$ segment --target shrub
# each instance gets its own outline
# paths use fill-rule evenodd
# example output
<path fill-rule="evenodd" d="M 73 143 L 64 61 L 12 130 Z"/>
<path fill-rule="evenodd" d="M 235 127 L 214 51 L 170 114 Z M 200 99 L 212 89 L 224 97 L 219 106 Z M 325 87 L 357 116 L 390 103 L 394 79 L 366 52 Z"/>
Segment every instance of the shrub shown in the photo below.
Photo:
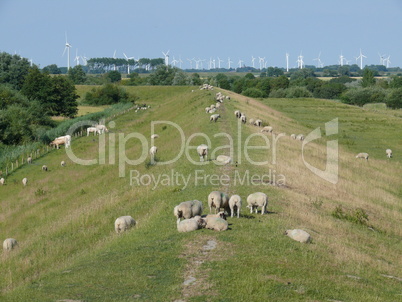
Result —
<path fill-rule="evenodd" d="M 368 103 L 379 103 L 384 102 L 386 96 L 386 92 L 383 88 L 375 87 L 369 87 L 365 88 L 350 89 L 344 92 L 340 97 L 342 102 L 348 104 L 362 106 Z"/>
<path fill-rule="evenodd" d="M 84 102 L 90 105 L 108 105 L 115 104 L 121 102 L 134 102 L 136 98 L 129 95 L 124 88 L 118 86 L 113 84 L 107 84 L 99 88 L 94 88 L 89 92 L 86 93 Z"/>
<path fill-rule="evenodd" d="M 313 97 L 312 93 L 305 87 L 295 86 L 297 87 L 291 87 L 286 89 L 286 97 L 289 98 L 308 98 Z"/>
<path fill-rule="evenodd" d="M 261 98 L 266 96 L 266 94 L 261 90 L 257 88 L 247 88 L 241 93 L 244 95 L 250 97 L 257 98 Z"/>
<path fill-rule="evenodd" d="M 334 217 L 338 219 L 346 220 L 357 224 L 364 225 L 368 226 L 368 216 L 364 209 L 358 208 L 348 212 L 345 212 L 342 207 L 342 206 L 338 205 L 331 214 Z"/>
<path fill-rule="evenodd" d="M 286 89 L 282 88 L 281 88 L 274 90 L 270 92 L 269 97 L 272 98 L 286 98 Z"/>
<path fill-rule="evenodd" d="M 391 89 L 391 91 L 388 95 L 386 99 L 386 103 L 388 107 L 395 109 L 400 108 L 402 108 L 402 88 L 394 88 L 396 89 Z"/>

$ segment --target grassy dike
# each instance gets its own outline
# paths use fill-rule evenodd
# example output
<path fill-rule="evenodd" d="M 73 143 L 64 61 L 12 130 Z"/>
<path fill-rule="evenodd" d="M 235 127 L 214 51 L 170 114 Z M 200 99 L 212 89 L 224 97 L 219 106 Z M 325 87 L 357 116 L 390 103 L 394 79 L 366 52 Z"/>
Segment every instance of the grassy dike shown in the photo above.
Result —
<path fill-rule="evenodd" d="M 145 103 L 151 105 L 150 110 L 128 113 L 116 118 L 110 133 L 100 138 L 91 136 L 74 140 L 72 146 L 75 155 L 82 159 L 105 159 L 105 163 L 87 166 L 76 164 L 68 158 L 64 149 L 58 150 L 15 172 L 0 189 L 1 202 L 0 232 L 3 238 L 12 237 L 19 241 L 20 247 L 11 253 L 2 253 L 0 284 L 2 301 L 55 301 L 65 299 L 88 301 L 244 301 L 395 301 L 400 295 L 401 244 L 401 162 L 397 136 L 383 134 L 400 126 L 400 120 L 379 114 L 363 111 L 353 115 L 354 107 L 337 108 L 338 104 L 316 100 L 308 100 L 311 110 L 295 103 L 261 102 L 225 91 L 233 97 L 219 110 L 222 117 L 217 123 L 210 123 L 204 108 L 213 103 L 215 91 L 191 91 L 190 87 L 127 87 Z M 233 156 L 238 165 L 218 166 L 211 162 L 201 166 L 195 165 L 183 154 L 178 160 L 166 165 L 151 165 L 148 157 L 135 165 L 125 164 L 124 177 L 119 177 L 119 147 L 131 161 L 146 155 L 150 148 L 151 121 L 170 121 L 181 127 L 188 145 L 195 146 L 206 141 L 201 136 L 189 137 L 195 133 L 205 133 L 211 141 L 210 159 L 220 154 L 230 155 L 228 144 L 233 143 Z M 221 233 L 205 230 L 183 234 L 177 232 L 172 208 L 180 202 L 192 199 L 202 200 L 207 214 L 207 194 L 217 189 L 243 197 L 242 218 L 228 218 L 230 230 Z M 306 134 L 334 118 L 340 118 L 339 147 L 339 179 L 337 184 L 332 184 L 316 176 L 302 163 L 302 143 L 289 139 L 289 134 L 297 132 Z M 179 154 L 182 143 L 179 131 L 172 123 L 155 124 L 155 132 L 161 136 L 154 142 L 158 149 L 158 162 L 167 162 Z M 261 130 L 250 125 L 239 125 L 233 114 L 235 108 L 245 112 L 248 117 L 259 118 L 274 127 L 277 137 L 282 133 L 288 134 L 277 139 L 268 134 L 270 150 L 248 149 L 249 160 L 244 151 L 246 144 L 260 146 L 266 142 L 256 134 Z M 378 148 L 367 163 L 354 158 L 360 143 L 365 135 L 391 145 L 396 156 L 388 161 Z M 325 169 L 325 138 L 305 145 L 305 160 L 321 169 Z M 246 195 L 258 191 L 266 192 L 269 196 L 268 215 L 250 214 L 246 206 Z M 334 209 L 339 206 L 349 213 L 360 207 L 368 214 L 369 222 L 365 225 L 333 217 Z M 122 235 L 115 235 L 113 222 L 120 215 L 132 215 L 137 221 L 136 228 Z M 283 231 L 293 228 L 303 228 L 312 235 L 313 243 L 303 245 L 284 236 Z M 382 131 L 368 131 L 362 124 L 366 117 L 378 121 Z M 148 145 L 134 138 L 122 143 L 130 133 L 145 135 Z M 209 251 L 202 250 L 209 240 L 216 242 L 216 249 Z M 341 138 L 345 130 L 345 136 L 356 136 L 355 144 L 345 143 L 348 138 Z M 166 180 L 154 188 L 152 177 Z M 21 181 L 24 176 L 29 179 L 29 185 L 23 189 Z M 197 280 L 187 286 L 182 283 L 192 276 Z M 192 149 L 189 156 L 198 163 L 196 152 Z M 105 140 L 105 146 L 99 153 L 99 140 Z M 44 163 L 50 168 L 48 173 L 39 169 Z M 279 186 L 270 185 L 265 182 L 275 179 Z M 68 162 L 65 168 L 60 167 L 60 160 Z M 319 106 L 321 115 L 315 113 L 315 106 Z M 348 123 L 344 123 L 342 113 L 347 115 Z M 257 165 L 253 162 L 268 161 L 263 165 Z M 180 175 L 189 180 L 187 187 Z"/>

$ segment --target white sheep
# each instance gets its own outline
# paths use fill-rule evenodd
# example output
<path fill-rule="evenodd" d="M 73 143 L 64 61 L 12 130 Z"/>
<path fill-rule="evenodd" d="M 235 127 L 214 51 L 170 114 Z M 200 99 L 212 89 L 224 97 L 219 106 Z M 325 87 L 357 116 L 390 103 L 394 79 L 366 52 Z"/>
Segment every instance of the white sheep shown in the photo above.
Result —
<path fill-rule="evenodd" d="M 28 180 L 26 177 L 22 179 L 22 183 L 25 187 L 27 185 L 28 181 Z"/>
<path fill-rule="evenodd" d="M 204 218 L 206 225 L 205 223 L 205 228 L 210 229 L 217 231 L 224 231 L 228 229 L 228 222 L 225 220 L 219 217 L 208 217 Z"/>
<path fill-rule="evenodd" d="M 4 178 L 0 178 L 0 185 L 4 185 L 5 181 L 5 179 Z"/>
<path fill-rule="evenodd" d="M 3 250 L 6 251 L 10 251 L 15 248 L 15 247 L 19 245 L 18 244 L 17 240 L 13 238 L 8 238 L 4 240 L 3 245 Z"/>
<path fill-rule="evenodd" d="M 32 164 L 32 157 L 30 156 L 27 158 L 27 162 L 28 164 Z"/>
<path fill-rule="evenodd" d="M 63 167 L 67 166 L 66 165 L 66 163 L 63 159 L 63 161 L 61 161 L 60 165 Z"/>
<path fill-rule="evenodd" d="M 369 154 L 367 153 L 360 153 L 356 155 L 356 158 L 363 158 L 367 160 L 367 162 L 369 158 Z"/>
<path fill-rule="evenodd" d="M 240 212 L 242 204 L 241 197 L 238 195 L 232 195 L 229 200 L 229 206 L 231 213 L 231 217 L 235 216 L 234 215 L 235 209 L 237 210 L 237 218 L 239 218 L 240 214 Z"/>
<path fill-rule="evenodd" d="M 189 219 L 180 220 L 180 218 L 177 219 L 177 228 L 178 232 L 189 232 L 197 230 L 206 226 L 206 221 L 198 215 L 194 217 Z"/>
<path fill-rule="evenodd" d="M 303 243 L 307 243 L 310 242 L 311 238 L 310 234 L 303 230 L 299 229 L 292 229 L 294 230 L 289 230 L 285 231 L 285 235 L 296 241 Z"/>
<path fill-rule="evenodd" d="M 208 146 L 204 144 L 202 144 L 197 147 L 197 152 L 200 157 L 200 161 L 204 161 L 207 157 L 208 151 Z"/>
<path fill-rule="evenodd" d="M 304 135 L 302 134 L 300 134 L 296 136 L 296 139 L 302 141 L 305 139 Z"/>
<path fill-rule="evenodd" d="M 261 131 L 261 132 L 265 132 L 272 133 L 273 131 L 273 127 L 271 126 L 265 126 Z"/>
<path fill-rule="evenodd" d="M 258 209 L 258 207 L 261 207 L 261 215 L 263 215 L 266 211 L 267 213 L 268 199 L 268 198 L 266 194 L 261 192 L 251 193 L 247 198 L 247 208 L 250 208 L 250 213 L 253 213 L 253 209 L 255 209 L 255 213 L 257 213 Z"/>
<path fill-rule="evenodd" d="M 208 106 L 209 107 L 205 107 L 205 112 L 208 113 L 209 113 L 210 107 Z"/>
<path fill-rule="evenodd" d="M 225 96 L 225 99 L 230 100 L 231 99 L 230 96 Z"/>
<path fill-rule="evenodd" d="M 210 121 L 212 121 L 216 122 L 218 119 L 219 117 L 220 119 L 220 114 L 214 114 L 210 116 Z"/>
<path fill-rule="evenodd" d="M 386 149 L 386 154 L 388 158 L 391 158 L 392 156 L 392 150 L 390 149 Z"/>
<path fill-rule="evenodd" d="M 243 114 L 242 113 L 240 120 L 241 118 L 241 122 L 245 124 L 246 124 L 247 120 L 246 116 Z"/>
<path fill-rule="evenodd" d="M 224 155 L 219 155 L 216 157 L 216 161 L 223 164 L 228 164 L 232 162 L 232 161 L 231 157 Z"/>
<path fill-rule="evenodd" d="M 238 110 L 237 109 L 234 113 L 237 118 L 240 118 L 241 114 L 240 116 L 240 111 Z"/>
<path fill-rule="evenodd" d="M 290 137 L 291 138 L 296 140 L 296 134 L 291 134 Z"/>
<path fill-rule="evenodd" d="M 151 134 L 151 139 L 155 139 L 160 137 L 159 136 L 158 134 L 153 134 L 152 136 Z"/>
<path fill-rule="evenodd" d="M 118 217 L 115 221 L 115 229 L 116 233 L 120 233 L 125 231 L 136 225 L 136 221 L 130 216 L 120 216 L 122 217 Z"/>
<path fill-rule="evenodd" d="M 221 104 L 221 102 L 220 104 L 219 102 L 215 104 L 215 108 L 217 109 L 220 108 Z"/>
<path fill-rule="evenodd" d="M 149 151 L 150 154 L 153 158 L 155 156 L 158 150 L 156 146 L 152 146 Z"/>
<path fill-rule="evenodd" d="M 178 220 L 180 218 L 189 219 L 197 215 L 201 215 L 203 210 L 202 202 L 197 200 L 190 200 L 192 201 L 188 201 L 182 202 L 178 205 L 174 207 L 174 214 Z"/>
<path fill-rule="evenodd" d="M 262 126 L 262 120 L 258 119 L 256 121 L 255 119 L 254 125 L 260 127 Z"/>
<path fill-rule="evenodd" d="M 214 217 L 218 217 L 223 219 L 226 220 L 226 215 L 224 211 L 221 211 L 216 214 L 209 214 L 202 216 L 202 218 L 206 219 L 204 218 Z"/>
<path fill-rule="evenodd" d="M 48 171 L 48 167 L 45 165 L 42 166 L 42 171 Z"/>
<path fill-rule="evenodd" d="M 249 124 L 252 125 L 254 125 L 255 120 L 252 118 L 249 119 Z"/>
<path fill-rule="evenodd" d="M 213 105 L 210 105 L 210 109 L 213 110 L 211 109 L 215 109 L 215 104 L 211 104 Z"/>
<path fill-rule="evenodd" d="M 229 206 L 228 202 L 229 200 L 229 198 L 227 194 L 223 192 L 217 191 L 212 191 L 208 196 L 208 205 L 210 210 L 210 214 L 212 212 L 212 208 L 215 208 L 215 214 L 220 211 L 221 208 L 225 209 L 223 210 L 228 210 Z"/>

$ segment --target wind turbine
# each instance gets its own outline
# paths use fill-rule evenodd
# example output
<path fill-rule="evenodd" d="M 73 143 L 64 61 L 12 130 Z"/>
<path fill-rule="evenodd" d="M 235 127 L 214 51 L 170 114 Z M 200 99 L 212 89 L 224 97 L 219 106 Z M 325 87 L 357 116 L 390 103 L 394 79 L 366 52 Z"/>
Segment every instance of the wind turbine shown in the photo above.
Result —
<path fill-rule="evenodd" d="M 303 69 L 304 63 L 302 53 L 299 54 L 301 55 L 299 55 L 297 60 L 298 66 L 298 68 Z"/>
<path fill-rule="evenodd" d="M 240 69 L 242 66 L 243 61 L 240 59 L 239 58 L 238 65 Z"/>
<path fill-rule="evenodd" d="M 321 52 L 320 50 L 318 57 L 314 59 L 313 60 L 313 61 L 317 61 L 317 68 L 322 68 L 323 66 L 323 64 L 320 58 Z"/>
<path fill-rule="evenodd" d="M 81 58 L 78 56 L 78 49 L 76 49 L 76 55 L 74 61 L 76 62 L 76 66 L 79 65 L 80 65 L 79 59 Z"/>
<path fill-rule="evenodd" d="M 127 56 L 124 52 L 123 54 L 127 61 L 127 73 L 129 76 L 130 72 L 130 65 L 129 60 L 134 59 L 134 57 L 127 57 Z"/>
<path fill-rule="evenodd" d="M 286 52 L 286 71 L 289 72 L 289 53 Z"/>
<path fill-rule="evenodd" d="M 115 50 L 113 55 L 113 59 L 116 59 L 116 50 Z M 113 64 L 114 66 L 113 70 L 116 71 L 116 64 Z"/>
<path fill-rule="evenodd" d="M 181 58 L 181 54 L 179 57 L 179 64 L 181 70 L 182 68 L 182 64 L 183 62 Z"/>
<path fill-rule="evenodd" d="M 363 58 L 367 58 L 364 54 L 363 56 L 361 49 L 360 50 L 360 54 L 356 59 L 356 60 L 360 59 L 360 69 L 364 69 L 362 68 L 363 64 Z"/>
<path fill-rule="evenodd" d="M 234 62 L 230 60 L 230 57 L 228 57 L 228 69 L 231 69 L 231 63 L 232 63 Z"/>
<path fill-rule="evenodd" d="M 194 59 L 195 58 L 191 59 L 187 58 L 187 59 L 190 63 L 190 65 L 191 67 L 189 68 L 193 69 L 193 67 L 192 63 Z"/>
<path fill-rule="evenodd" d="M 218 57 L 218 66 L 219 70 L 221 67 L 220 63 L 224 61 L 222 60 Z"/>
<path fill-rule="evenodd" d="M 62 55 L 63 57 L 66 50 L 67 48 L 67 57 L 68 55 L 67 62 L 67 70 L 71 69 L 70 68 L 70 49 L 72 46 L 72 45 L 68 43 L 67 38 L 67 34 L 65 34 L 66 40 L 65 47 Z"/>
<path fill-rule="evenodd" d="M 176 57 L 173 57 L 172 64 L 173 66 L 177 66 L 176 65 L 179 61 L 174 58 Z"/>
<path fill-rule="evenodd" d="M 251 61 L 252 63 L 252 67 L 255 68 L 255 60 L 256 58 L 252 56 L 251 59 L 252 57 Z"/>
<path fill-rule="evenodd" d="M 166 53 L 162 52 L 165 58 L 165 65 L 168 66 L 169 64 L 169 55 L 168 55 L 170 50 L 169 49 Z"/>
<path fill-rule="evenodd" d="M 381 55 L 379 52 L 378 54 L 380 58 L 380 65 L 385 65 L 385 61 L 386 61 L 384 57 L 385 57 L 385 55 Z"/>
<path fill-rule="evenodd" d="M 83 61 L 83 65 L 86 66 L 87 64 L 87 57 L 84 55 L 85 56 L 81 56 L 81 60 Z"/>
<path fill-rule="evenodd" d="M 389 68 L 389 64 L 391 63 L 390 59 L 390 55 L 389 54 L 387 58 L 384 58 L 384 62 L 386 62 L 386 67 Z"/>
<path fill-rule="evenodd" d="M 343 66 L 343 62 L 347 60 L 346 59 L 343 55 L 341 51 L 341 55 L 339 56 L 339 60 L 340 66 Z"/>
<path fill-rule="evenodd" d="M 259 56 L 259 60 L 260 70 L 262 70 L 265 64 L 265 56 L 264 58 L 260 57 Z"/>

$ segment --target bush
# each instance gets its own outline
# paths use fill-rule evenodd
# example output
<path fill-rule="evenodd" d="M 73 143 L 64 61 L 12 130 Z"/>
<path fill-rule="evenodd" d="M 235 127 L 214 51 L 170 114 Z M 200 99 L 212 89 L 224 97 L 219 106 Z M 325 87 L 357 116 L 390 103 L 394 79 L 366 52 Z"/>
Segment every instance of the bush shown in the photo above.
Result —
<path fill-rule="evenodd" d="M 90 105 L 108 105 L 115 104 L 121 102 L 135 102 L 136 98 L 129 95 L 124 88 L 118 86 L 113 84 L 107 84 L 99 88 L 94 88 L 89 92 L 86 93 L 84 102 Z"/>
<path fill-rule="evenodd" d="M 391 91 L 388 95 L 386 99 L 386 103 L 388 107 L 393 109 L 402 108 L 402 88 L 394 88 L 396 89 L 391 89 Z"/>
<path fill-rule="evenodd" d="M 286 97 L 289 98 L 309 98 L 313 97 L 312 93 L 305 87 L 301 87 L 297 86 L 295 87 L 291 87 L 286 89 Z"/>
<path fill-rule="evenodd" d="M 272 98 L 286 98 L 286 89 L 282 88 L 281 88 L 274 90 L 270 92 L 269 97 Z"/>
<path fill-rule="evenodd" d="M 368 216 L 366 212 L 363 209 L 359 208 L 353 210 L 348 212 L 345 212 L 341 206 L 337 206 L 331 214 L 334 217 L 338 219 L 346 220 L 357 224 L 364 225 L 368 226 Z"/>
<path fill-rule="evenodd" d="M 341 96 L 341 101 L 344 103 L 354 105 L 362 106 L 368 103 L 383 103 L 386 98 L 386 92 L 383 88 L 373 87 L 369 87 L 365 88 L 350 89 L 344 92 Z"/>
<path fill-rule="evenodd" d="M 244 95 L 250 97 L 257 98 L 261 98 L 266 97 L 266 94 L 261 90 L 257 88 L 247 88 L 241 93 Z"/>

